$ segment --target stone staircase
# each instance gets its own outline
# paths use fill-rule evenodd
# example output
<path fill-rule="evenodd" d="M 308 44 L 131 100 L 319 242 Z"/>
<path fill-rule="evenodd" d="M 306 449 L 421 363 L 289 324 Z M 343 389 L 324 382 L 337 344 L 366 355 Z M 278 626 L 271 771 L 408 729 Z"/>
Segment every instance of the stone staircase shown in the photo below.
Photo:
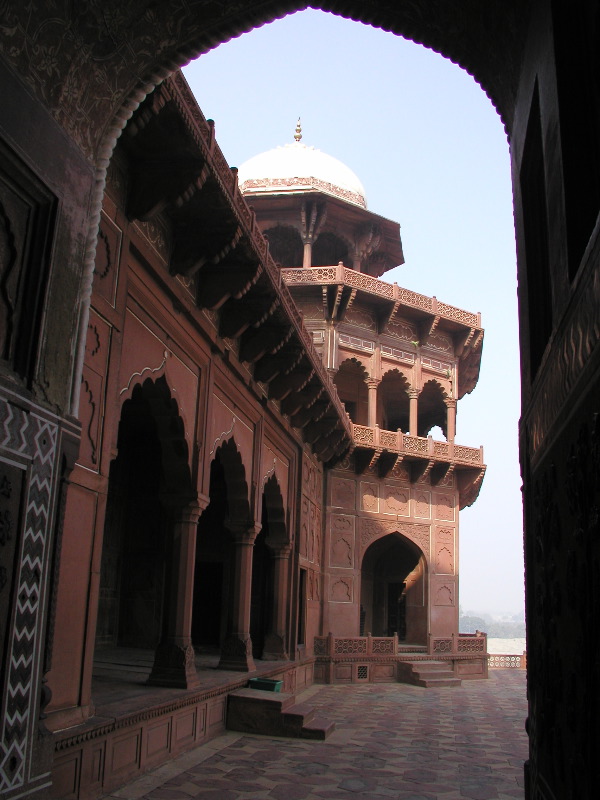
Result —
<path fill-rule="evenodd" d="M 460 679 L 455 677 L 453 672 L 446 662 L 433 660 L 424 660 L 420 661 L 404 661 L 398 663 L 398 681 L 404 683 L 430 688 L 449 687 L 459 687 L 462 683 Z"/>
<path fill-rule="evenodd" d="M 314 708 L 304 703 L 297 703 L 295 695 L 265 691 L 257 689 L 244 688 L 231 693 L 228 698 L 227 718 L 226 727 L 230 730 L 266 735 L 319 740 L 324 740 L 335 730 L 335 724 L 315 715 Z"/>

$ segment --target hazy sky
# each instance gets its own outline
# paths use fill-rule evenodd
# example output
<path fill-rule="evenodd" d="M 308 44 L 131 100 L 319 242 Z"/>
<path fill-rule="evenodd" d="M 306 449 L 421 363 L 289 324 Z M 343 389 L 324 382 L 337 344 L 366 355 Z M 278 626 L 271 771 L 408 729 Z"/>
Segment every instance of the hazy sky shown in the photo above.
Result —
<path fill-rule="evenodd" d="M 481 374 L 476 390 L 457 404 L 457 443 L 473 446 L 483 445 L 487 472 L 478 501 L 460 517 L 460 601 L 462 608 L 487 612 L 517 612 L 523 609 L 522 515 L 517 443 L 519 391 L 515 248 L 508 145 L 501 121 L 484 92 L 466 72 L 433 52 L 388 33 L 309 9 L 230 41 L 183 70 L 206 117 L 214 119 L 217 139 L 230 165 L 239 166 L 253 155 L 292 141 L 297 117 L 302 117 L 303 142 L 338 158 L 354 171 L 365 186 L 369 210 L 400 223 L 406 264 L 385 274 L 382 278 L 471 311 L 480 311 L 485 332 Z"/>

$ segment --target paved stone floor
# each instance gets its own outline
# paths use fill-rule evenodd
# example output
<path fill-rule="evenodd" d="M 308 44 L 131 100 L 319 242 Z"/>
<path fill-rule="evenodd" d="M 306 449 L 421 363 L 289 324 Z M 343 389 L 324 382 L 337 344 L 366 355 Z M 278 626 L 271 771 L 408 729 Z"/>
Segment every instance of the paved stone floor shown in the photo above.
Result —
<path fill-rule="evenodd" d="M 319 742 L 228 733 L 199 747 L 110 795 L 124 800 L 186 800 L 199 797 L 208 800 L 378 800 L 390 797 L 399 800 L 511 800 L 523 797 L 523 763 L 527 756 L 525 680 L 525 671 L 494 670 L 487 681 L 467 681 L 459 688 L 424 689 L 400 684 L 345 686 L 314 686 L 300 697 L 317 708 L 320 715 L 336 721 L 336 730 L 326 742 Z"/>

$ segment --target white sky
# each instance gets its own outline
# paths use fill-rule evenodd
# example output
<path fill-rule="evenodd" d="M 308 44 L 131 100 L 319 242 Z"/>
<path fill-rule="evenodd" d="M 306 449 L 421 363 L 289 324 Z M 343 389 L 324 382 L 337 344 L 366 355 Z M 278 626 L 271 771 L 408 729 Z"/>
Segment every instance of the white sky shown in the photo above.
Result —
<path fill-rule="evenodd" d="M 223 45 L 183 70 L 206 117 L 215 120 L 217 140 L 231 166 L 238 166 L 256 154 L 292 141 L 297 117 L 302 117 L 303 141 L 348 164 L 364 184 L 370 211 L 400 222 L 406 264 L 383 275 L 384 279 L 471 311 L 480 311 L 485 332 L 481 376 L 475 391 L 457 404 L 457 443 L 483 447 L 488 470 L 477 503 L 460 513 L 460 604 L 464 610 L 498 613 L 523 610 L 522 515 L 517 443 L 519 407 L 519 376 L 515 249 L 508 145 L 501 121 L 485 94 L 468 74 L 438 54 L 393 35 L 322 12 L 307 10 L 270 24 Z"/>

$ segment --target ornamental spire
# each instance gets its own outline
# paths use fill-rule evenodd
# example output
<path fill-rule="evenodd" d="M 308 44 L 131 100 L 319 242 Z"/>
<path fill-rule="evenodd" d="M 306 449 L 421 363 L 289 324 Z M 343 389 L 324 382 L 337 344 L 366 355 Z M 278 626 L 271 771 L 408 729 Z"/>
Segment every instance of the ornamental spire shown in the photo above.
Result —
<path fill-rule="evenodd" d="M 295 141 L 299 143 L 302 138 L 301 121 L 300 117 L 299 116 L 297 123 L 294 136 Z"/>

